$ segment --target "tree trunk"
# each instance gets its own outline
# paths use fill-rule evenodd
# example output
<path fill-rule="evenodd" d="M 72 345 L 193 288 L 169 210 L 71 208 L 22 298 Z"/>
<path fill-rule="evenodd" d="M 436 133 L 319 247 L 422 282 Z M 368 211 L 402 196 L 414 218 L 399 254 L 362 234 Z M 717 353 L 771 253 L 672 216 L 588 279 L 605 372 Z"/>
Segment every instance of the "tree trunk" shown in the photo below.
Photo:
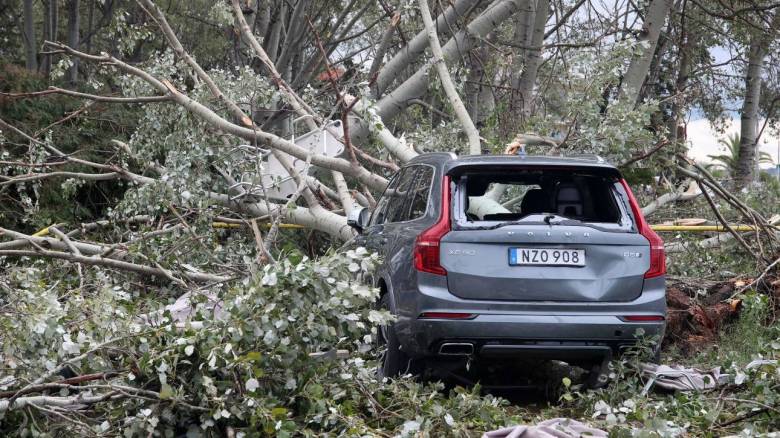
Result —
<path fill-rule="evenodd" d="M 271 5 L 270 1 L 257 0 L 256 5 L 256 14 L 254 23 L 253 28 L 253 33 L 261 36 L 265 36 L 268 30 L 270 22 L 271 12 Z"/>
<path fill-rule="evenodd" d="M 296 4 L 289 22 L 289 29 L 284 40 L 281 51 L 278 58 L 275 62 L 280 72 L 286 73 L 286 80 L 290 81 L 291 76 L 290 61 L 293 55 L 299 51 L 300 47 L 308 28 L 305 23 L 307 19 L 304 15 L 310 3 L 310 0 L 299 0 Z"/>
<path fill-rule="evenodd" d="M 68 4 L 68 24 L 67 35 L 68 45 L 73 48 L 78 50 L 78 47 L 80 39 L 80 16 L 79 12 L 80 0 L 70 0 Z M 74 57 L 71 60 L 72 64 L 68 71 L 67 78 L 71 85 L 76 85 L 78 78 L 78 68 L 79 62 L 78 58 Z"/>
<path fill-rule="evenodd" d="M 483 127 L 485 121 L 495 108 L 495 101 L 491 84 L 492 78 L 486 75 L 485 66 L 489 59 L 490 55 L 488 42 L 495 42 L 495 33 L 491 32 L 486 38 L 487 42 L 482 42 L 479 47 L 472 52 L 469 58 L 470 67 L 466 87 L 466 103 L 469 113 L 477 128 Z"/>
<path fill-rule="evenodd" d="M 403 71 L 423 53 L 428 46 L 428 38 L 425 30 L 422 30 L 409 41 L 405 47 L 398 51 L 385 65 L 379 72 L 373 87 L 374 96 L 376 98 L 380 97 L 400 74 Z M 439 35 L 449 35 L 452 24 L 458 21 L 459 17 L 477 5 L 482 0 L 456 0 L 453 4 L 446 9 L 442 14 L 437 17 L 436 24 L 436 30 Z"/>
<path fill-rule="evenodd" d="M 735 183 L 738 188 L 744 187 L 753 181 L 755 177 L 757 162 L 756 158 L 757 154 L 759 111 L 763 64 L 769 48 L 780 26 L 780 12 L 776 12 L 767 31 L 762 33 L 753 33 L 750 40 L 748 56 L 748 63 L 745 78 L 745 95 L 741 111 L 741 135 L 739 152 L 735 175 Z"/>
<path fill-rule="evenodd" d="M 51 31 L 51 41 L 58 41 L 58 11 L 59 13 L 58 4 L 58 0 L 49 0 L 50 9 Z"/>
<path fill-rule="evenodd" d="M 379 45 L 374 55 L 367 77 L 371 80 L 378 72 L 382 64 L 385 55 L 392 41 L 392 37 L 394 34 L 400 20 L 400 13 L 396 13 L 391 18 L 390 22 L 382 37 Z"/>
<path fill-rule="evenodd" d="M 94 13 L 96 0 L 91 0 L 89 8 L 88 16 L 86 44 L 85 50 L 87 54 L 92 52 L 92 34 L 94 27 Z"/>
<path fill-rule="evenodd" d="M 517 2 L 513 0 L 497 0 L 469 24 L 466 31 L 460 31 L 442 47 L 445 60 L 454 59 L 458 54 L 472 49 L 478 38 L 484 37 L 504 20 L 510 17 L 517 10 Z M 383 120 L 387 122 L 395 117 L 408 106 L 410 101 L 421 97 L 425 92 L 429 84 L 428 75 L 432 63 L 428 62 L 419 69 L 408 79 L 378 102 L 378 113 Z"/>
<path fill-rule="evenodd" d="M 542 46 L 544 41 L 545 27 L 548 18 L 549 0 L 538 0 L 533 14 L 533 26 L 530 39 L 527 40 L 529 46 L 524 52 L 524 66 L 522 73 L 518 79 L 517 84 L 512 84 L 515 92 L 514 99 L 513 108 L 519 109 L 523 120 L 527 120 L 531 114 L 533 99 L 533 92 L 538 73 L 538 69 L 541 63 Z"/>
<path fill-rule="evenodd" d="M 26 57 L 26 68 L 31 71 L 37 71 L 38 66 L 37 59 L 37 44 L 35 34 L 33 4 L 33 0 L 24 0 L 23 10 L 24 20 L 24 41 Z"/>
<path fill-rule="evenodd" d="M 270 59 L 274 62 L 276 62 L 283 23 L 285 18 L 287 7 L 287 2 L 281 2 L 281 5 L 278 6 L 271 24 L 271 28 L 264 48 Z"/>
<path fill-rule="evenodd" d="M 698 44 L 699 38 L 697 34 L 689 34 L 684 22 L 681 25 L 681 33 L 678 51 L 679 66 L 673 92 L 673 94 L 679 95 L 674 98 L 672 106 L 672 113 L 668 128 L 670 141 L 673 147 L 677 148 L 684 144 L 685 140 L 683 129 L 683 122 L 686 110 L 687 109 L 684 95 L 680 95 L 688 85 L 688 81 L 692 66 L 692 51 Z M 685 9 L 683 9 L 681 14 L 685 14 Z"/>
<path fill-rule="evenodd" d="M 421 13 L 428 37 L 433 57 L 433 62 L 441 81 L 443 87 L 453 109 L 467 136 L 469 144 L 469 153 L 472 155 L 480 155 L 481 150 L 479 134 L 462 101 L 449 74 L 440 43 L 437 36 L 435 25 L 431 16 L 427 0 L 419 0 L 419 4 Z"/>
<path fill-rule="evenodd" d="M 526 50 L 522 47 L 528 47 L 531 42 L 531 33 L 533 29 L 535 8 L 533 0 L 520 0 L 520 5 L 514 20 L 514 33 L 512 40 L 516 46 L 520 47 L 514 57 L 512 64 L 512 70 L 509 74 L 512 86 L 512 95 L 509 100 L 510 109 L 513 113 L 518 109 L 513 106 L 518 100 L 514 95 L 520 83 L 520 75 L 522 74 L 526 58 Z"/>
<path fill-rule="evenodd" d="M 761 89 L 761 75 L 766 49 L 763 44 L 765 39 L 756 37 L 752 39 L 749 49 L 748 62 L 745 79 L 745 94 L 741 111 L 741 135 L 738 159 L 736 167 L 735 182 L 738 188 L 744 187 L 754 180 L 754 175 L 758 129 L 759 106 Z"/>
<path fill-rule="evenodd" d="M 639 96 L 641 88 L 646 78 L 654 55 L 661 30 L 668 15 L 672 7 L 672 0 L 652 0 L 646 11 L 645 17 L 641 34 L 637 42 L 647 46 L 634 56 L 624 77 L 619 94 L 620 98 L 635 104 Z"/>
<path fill-rule="evenodd" d="M 43 41 L 53 41 L 51 26 L 51 4 L 53 0 L 42 0 L 43 10 Z M 40 69 L 42 73 L 46 78 L 50 77 L 52 63 L 51 61 L 53 55 L 45 54 L 41 56 L 40 65 Z"/>

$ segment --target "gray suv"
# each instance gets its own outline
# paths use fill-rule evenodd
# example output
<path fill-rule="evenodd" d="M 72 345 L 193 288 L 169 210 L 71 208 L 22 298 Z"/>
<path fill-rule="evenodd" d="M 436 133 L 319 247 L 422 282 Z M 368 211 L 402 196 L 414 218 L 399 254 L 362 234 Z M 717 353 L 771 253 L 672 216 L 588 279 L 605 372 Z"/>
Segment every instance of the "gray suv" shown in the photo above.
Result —
<path fill-rule="evenodd" d="M 359 231 L 354 243 L 380 253 L 384 260 L 374 279 L 382 293 L 380 304 L 397 316 L 397 321 L 382 330 L 381 337 L 386 346 L 380 372 L 388 376 L 421 370 L 416 364 L 467 358 L 492 362 L 498 359 L 555 359 L 596 370 L 614 355 L 635 342 L 638 328 L 648 335 L 662 337 L 665 329 L 665 258 L 662 239 L 648 226 L 631 191 L 618 170 L 598 157 L 468 156 L 459 158 L 449 152 L 418 155 L 395 174 L 371 215 L 366 209 L 354 211 L 348 223 Z"/>

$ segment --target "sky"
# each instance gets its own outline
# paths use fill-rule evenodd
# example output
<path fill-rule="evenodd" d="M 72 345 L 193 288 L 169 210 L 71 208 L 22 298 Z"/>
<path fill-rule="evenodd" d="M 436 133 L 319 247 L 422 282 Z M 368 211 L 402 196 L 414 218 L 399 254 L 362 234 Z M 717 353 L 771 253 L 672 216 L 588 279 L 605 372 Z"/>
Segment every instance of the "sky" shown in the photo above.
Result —
<path fill-rule="evenodd" d="M 689 121 L 687 127 L 687 131 L 688 141 L 690 149 L 688 155 L 698 161 L 705 162 L 711 161 L 706 155 L 715 155 L 724 152 L 725 148 L 722 145 L 718 144 L 718 140 L 734 133 L 739 133 L 740 127 L 740 119 L 737 117 L 732 119 L 728 122 L 726 132 L 722 134 L 720 134 L 714 130 L 708 120 L 702 118 Z M 773 133 L 767 126 L 759 142 L 759 146 L 761 150 L 769 153 L 777 165 L 778 159 L 778 142 L 780 142 L 780 138 L 777 133 Z M 772 167 L 768 165 L 762 165 L 761 168 Z M 759 125 L 763 125 L 763 119 Z"/>

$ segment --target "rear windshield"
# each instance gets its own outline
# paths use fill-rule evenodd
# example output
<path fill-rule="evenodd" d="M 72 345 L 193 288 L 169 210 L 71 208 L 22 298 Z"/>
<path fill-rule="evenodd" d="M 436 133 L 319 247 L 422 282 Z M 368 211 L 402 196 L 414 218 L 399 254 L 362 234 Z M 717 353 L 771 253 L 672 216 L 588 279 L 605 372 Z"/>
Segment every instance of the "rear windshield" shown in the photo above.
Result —
<path fill-rule="evenodd" d="M 461 175 L 458 186 L 461 193 L 465 192 L 460 204 L 461 212 L 460 216 L 468 222 L 483 222 L 530 221 L 571 219 L 582 222 L 601 223 L 620 223 L 622 215 L 615 197 L 615 178 L 608 176 L 600 175 L 587 170 L 579 171 L 575 169 L 555 170 L 547 169 L 520 169 L 511 171 L 468 173 Z"/>

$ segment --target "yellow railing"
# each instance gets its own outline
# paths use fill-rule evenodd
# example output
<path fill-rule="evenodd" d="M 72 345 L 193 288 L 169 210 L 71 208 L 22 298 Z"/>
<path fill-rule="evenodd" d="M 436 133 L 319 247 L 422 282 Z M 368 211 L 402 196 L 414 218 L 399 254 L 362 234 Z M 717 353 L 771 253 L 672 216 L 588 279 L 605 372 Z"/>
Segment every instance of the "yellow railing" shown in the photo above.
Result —
<path fill-rule="evenodd" d="M 656 231 L 665 232 L 726 232 L 730 231 L 726 227 L 719 225 L 662 225 L 659 224 L 655 225 L 651 225 L 651 228 Z M 748 231 L 755 231 L 755 226 L 751 225 L 736 225 L 731 225 L 732 230 L 741 232 Z"/>

